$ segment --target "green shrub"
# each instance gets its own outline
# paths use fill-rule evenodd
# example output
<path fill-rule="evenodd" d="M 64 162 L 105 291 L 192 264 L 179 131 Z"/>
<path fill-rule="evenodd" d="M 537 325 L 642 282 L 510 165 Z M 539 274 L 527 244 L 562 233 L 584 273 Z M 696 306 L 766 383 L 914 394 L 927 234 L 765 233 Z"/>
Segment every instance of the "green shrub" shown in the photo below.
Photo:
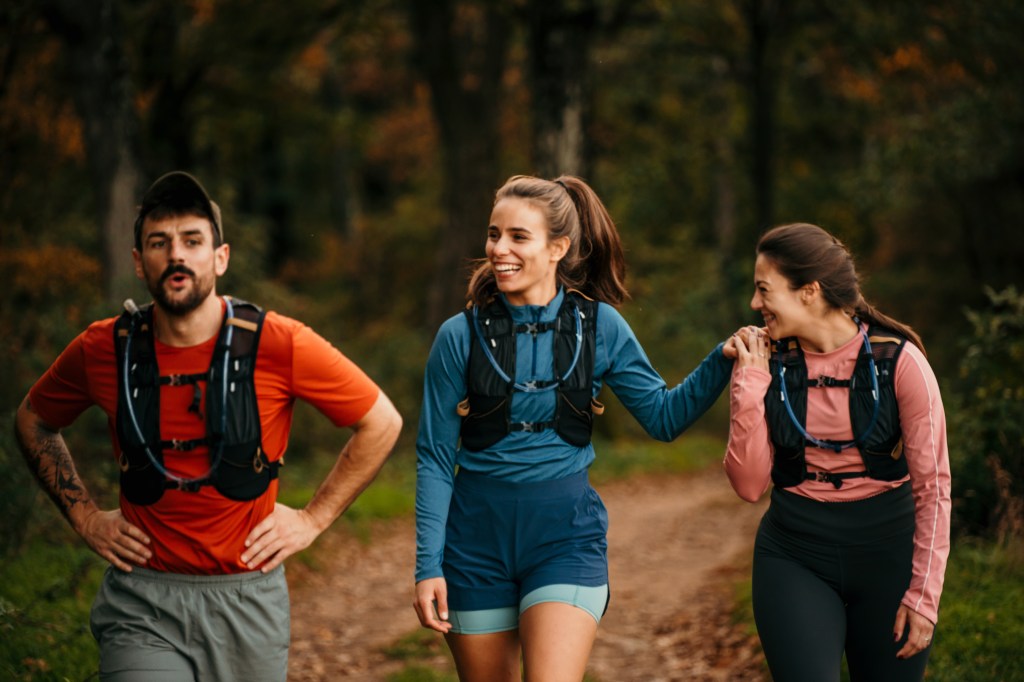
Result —
<path fill-rule="evenodd" d="M 958 531 L 999 537 L 1020 536 L 1024 530 L 1024 444 L 1024 296 L 1012 287 L 1001 292 L 987 291 L 989 306 L 982 310 L 968 311 L 967 315 L 973 326 L 973 335 L 965 340 L 961 363 L 958 391 L 946 399 L 950 407 L 949 432 L 955 521 Z"/>

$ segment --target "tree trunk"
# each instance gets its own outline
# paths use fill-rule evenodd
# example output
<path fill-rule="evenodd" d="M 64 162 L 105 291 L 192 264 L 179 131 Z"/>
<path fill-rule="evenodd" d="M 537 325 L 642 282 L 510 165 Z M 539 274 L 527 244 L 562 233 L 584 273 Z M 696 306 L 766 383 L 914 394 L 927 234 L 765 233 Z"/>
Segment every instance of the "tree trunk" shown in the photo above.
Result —
<path fill-rule="evenodd" d="M 590 39 L 596 26 L 597 12 L 592 2 L 575 3 L 580 6 L 574 10 L 567 9 L 565 0 L 530 0 L 527 10 L 527 23 L 529 35 L 529 81 L 531 85 L 534 165 L 536 173 L 542 177 L 553 178 L 563 174 L 586 176 L 584 134 L 586 119 L 586 84 Z"/>
<path fill-rule="evenodd" d="M 51 27 L 62 40 L 69 87 L 83 126 L 87 164 L 92 178 L 98 222 L 102 231 L 106 279 L 104 284 L 108 299 L 115 301 L 136 288 L 131 250 L 133 244 L 132 229 L 140 184 L 137 145 L 138 118 L 133 106 L 133 89 L 121 40 L 123 33 L 117 0 L 96 0 L 92 2 L 73 0 L 47 0 L 42 9 Z"/>
<path fill-rule="evenodd" d="M 427 288 L 427 324 L 433 327 L 463 306 L 470 263 L 473 258 L 482 257 L 486 226 L 495 190 L 500 182 L 498 164 L 500 141 L 497 129 L 508 38 L 508 22 L 495 2 L 471 3 L 443 0 L 427 3 L 420 0 L 410 0 L 409 6 L 416 43 L 417 62 L 431 90 L 433 111 L 440 132 L 443 178 L 442 197 L 445 219 L 440 228 L 433 279 Z"/>
<path fill-rule="evenodd" d="M 749 34 L 749 71 L 750 115 L 749 132 L 751 148 L 751 176 L 755 214 L 754 223 L 755 237 L 774 223 L 774 162 L 775 109 L 777 98 L 778 83 L 773 48 L 778 39 L 777 33 L 780 21 L 781 9 L 777 0 L 746 0 L 745 11 Z"/>

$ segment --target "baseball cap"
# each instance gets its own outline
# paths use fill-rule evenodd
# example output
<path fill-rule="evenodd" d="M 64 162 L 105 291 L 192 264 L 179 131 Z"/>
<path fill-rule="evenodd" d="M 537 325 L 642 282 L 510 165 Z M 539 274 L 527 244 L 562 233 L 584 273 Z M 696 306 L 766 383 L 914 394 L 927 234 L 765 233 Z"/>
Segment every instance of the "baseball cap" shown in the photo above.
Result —
<path fill-rule="evenodd" d="M 139 208 L 134 227 L 136 243 L 140 239 L 142 226 L 147 215 L 159 207 L 174 212 L 179 210 L 186 211 L 199 209 L 211 222 L 222 243 L 224 239 L 223 226 L 219 207 L 210 197 L 206 190 L 195 177 L 183 171 L 172 171 L 158 178 L 145 193 Z"/>

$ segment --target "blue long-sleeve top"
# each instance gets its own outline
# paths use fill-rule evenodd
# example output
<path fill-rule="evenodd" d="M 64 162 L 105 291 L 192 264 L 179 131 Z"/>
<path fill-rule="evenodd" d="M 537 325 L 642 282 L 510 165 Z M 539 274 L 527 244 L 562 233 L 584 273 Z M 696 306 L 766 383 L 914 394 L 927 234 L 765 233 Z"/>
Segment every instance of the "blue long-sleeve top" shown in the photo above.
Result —
<path fill-rule="evenodd" d="M 417 442 L 416 528 L 417 532 L 416 581 L 441 576 L 445 531 L 456 467 L 509 481 L 522 482 L 560 479 L 586 470 L 596 457 L 591 443 L 580 448 L 566 443 L 552 428 L 537 432 L 512 432 L 488 449 L 473 452 L 459 447 L 461 419 L 455 407 L 467 394 L 466 374 L 471 338 L 469 324 L 462 312 L 447 320 L 440 328 L 428 358 Z M 720 343 L 682 383 L 671 389 L 653 367 L 628 324 L 613 306 L 598 303 L 593 396 L 607 383 L 622 403 L 653 438 L 669 442 L 692 424 L 715 402 L 729 380 L 733 362 L 724 357 Z M 516 382 L 553 379 L 553 330 L 537 334 L 516 334 Z M 553 419 L 556 392 L 513 392 L 510 419 L 514 422 L 541 422 Z M 565 294 L 561 291 L 547 306 L 507 306 L 516 324 L 555 320 Z"/>

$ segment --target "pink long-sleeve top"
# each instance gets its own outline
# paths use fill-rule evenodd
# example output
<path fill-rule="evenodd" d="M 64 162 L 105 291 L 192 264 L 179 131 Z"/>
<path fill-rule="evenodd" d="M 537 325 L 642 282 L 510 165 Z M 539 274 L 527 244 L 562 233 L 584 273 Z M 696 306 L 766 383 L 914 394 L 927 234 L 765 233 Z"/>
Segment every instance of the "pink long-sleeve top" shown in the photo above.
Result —
<path fill-rule="evenodd" d="M 909 341 L 898 358 L 894 380 L 909 476 L 897 481 L 883 481 L 865 477 L 846 479 L 838 490 L 830 482 L 810 480 L 786 490 L 822 502 L 844 502 L 865 499 L 900 486 L 909 478 L 915 503 L 915 527 L 912 581 L 901 602 L 935 624 L 950 544 L 950 473 L 944 411 L 936 379 L 922 352 Z M 733 488 L 741 498 L 754 503 L 769 488 L 773 454 L 765 414 L 764 398 L 772 376 L 761 368 L 735 367 L 730 390 L 731 422 L 724 467 Z M 842 388 L 808 389 L 806 431 L 819 439 L 846 441 L 853 440 L 847 390 Z M 826 353 L 804 352 L 809 380 L 824 375 L 839 378 L 851 377 L 863 340 L 859 334 L 842 347 Z M 861 472 L 866 468 L 857 447 L 837 453 L 810 446 L 804 451 L 808 472 Z"/>

